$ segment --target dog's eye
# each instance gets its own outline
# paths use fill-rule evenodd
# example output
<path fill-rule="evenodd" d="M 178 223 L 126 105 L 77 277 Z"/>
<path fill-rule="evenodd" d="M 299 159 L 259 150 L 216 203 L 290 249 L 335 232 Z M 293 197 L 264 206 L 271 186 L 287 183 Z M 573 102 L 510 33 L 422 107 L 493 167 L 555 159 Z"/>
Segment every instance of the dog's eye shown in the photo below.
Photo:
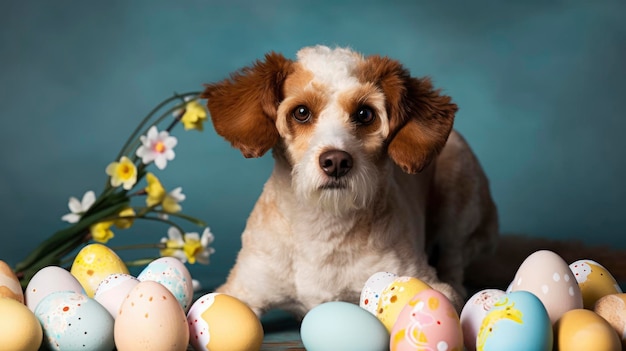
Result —
<path fill-rule="evenodd" d="M 354 116 L 355 121 L 360 124 L 365 125 L 369 124 L 374 121 L 375 117 L 375 115 L 371 108 L 370 108 L 366 106 L 362 106 L 357 109 L 357 110 Z"/>
<path fill-rule="evenodd" d="M 310 120 L 311 116 L 311 112 L 307 107 L 303 105 L 298 105 L 292 112 L 292 117 L 298 121 L 299 122 L 304 123 Z"/>

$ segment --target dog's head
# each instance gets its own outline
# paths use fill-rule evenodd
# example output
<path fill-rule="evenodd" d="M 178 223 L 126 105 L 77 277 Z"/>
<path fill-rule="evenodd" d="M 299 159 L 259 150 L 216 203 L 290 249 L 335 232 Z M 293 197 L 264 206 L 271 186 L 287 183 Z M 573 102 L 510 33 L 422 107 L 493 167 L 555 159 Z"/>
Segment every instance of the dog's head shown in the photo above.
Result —
<path fill-rule="evenodd" d="M 215 130 L 248 157 L 259 157 L 273 147 L 290 164 L 295 191 L 305 199 L 311 199 L 335 210 L 362 208 L 376 195 L 381 170 L 386 169 L 389 158 L 407 173 L 417 173 L 427 166 L 444 146 L 452 127 L 456 106 L 449 98 L 433 88 L 429 79 L 413 78 L 399 62 L 380 56 L 365 57 L 348 49 L 318 46 L 300 49 L 295 62 L 275 53 L 267 54 L 263 60 L 232 74 L 229 79 L 206 86 L 204 93 Z"/>

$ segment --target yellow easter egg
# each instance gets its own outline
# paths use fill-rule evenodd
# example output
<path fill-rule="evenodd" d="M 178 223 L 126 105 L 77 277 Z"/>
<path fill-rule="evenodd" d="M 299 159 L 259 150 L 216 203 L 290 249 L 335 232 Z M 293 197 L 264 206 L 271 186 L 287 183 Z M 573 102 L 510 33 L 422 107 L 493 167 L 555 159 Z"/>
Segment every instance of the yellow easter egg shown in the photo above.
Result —
<path fill-rule="evenodd" d="M 128 268 L 115 252 L 106 246 L 101 244 L 90 244 L 81 249 L 75 258 L 71 268 L 70 272 L 80 283 L 89 297 L 93 298 L 95 291 L 102 280 L 112 274 L 129 274 Z"/>
<path fill-rule="evenodd" d="M 21 303 L 24 303 L 24 297 L 22 289 L 18 279 L 10 267 L 4 261 L 0 260 L 0 297 L 8 297 L 18 301 Z"/>
<path fill-rule="evenodd" d="M 592 350 L 617 351 L 621 351 L 621 342 L 616 332 L 606 320 L 592 311 L 584 309 L 574 309 L 564 313 L 554 326 L 555 336 L 555 350 L 562 351 L 588 351 Z"/>
<path fill-rule="evenodd" d="M 377 317 L 385 326 L 388 332 L 390 333 L 400 313 L 406 304 L 418 293 L 431 288 L 428 284 L 414 277 L 403 276 L 395 279 L 383 289 L 380 297 L 376 314 Z"/>
<path fill-rule="evenodd" d="M 600 264 L 592 260 L 584 259 L 570 264 L 570 268 L 574 274 L 580 288 L 583 300 L 584 308 L 592 310 L 596 301 L 606 295 L 622 293 L 621 288 L 608 270 Z"/>
<path fill-rule="evenodd" d="M 41 325 L 35 315 L 23 304 L 11 298 L 4 297 L 0 297 L 0 333 L 1 349 L 4 351 L 34 351 L 38 350 L 43 340 L 43 333 Z"/>
<path fill-rule="evenodd" d="M 605 319 L 613 328 L 621 338 L 623 349 L 626 350 L 626 293 L 620 293 L 605 296 L 599 299 L 594 306 L 594 312 Z"/>

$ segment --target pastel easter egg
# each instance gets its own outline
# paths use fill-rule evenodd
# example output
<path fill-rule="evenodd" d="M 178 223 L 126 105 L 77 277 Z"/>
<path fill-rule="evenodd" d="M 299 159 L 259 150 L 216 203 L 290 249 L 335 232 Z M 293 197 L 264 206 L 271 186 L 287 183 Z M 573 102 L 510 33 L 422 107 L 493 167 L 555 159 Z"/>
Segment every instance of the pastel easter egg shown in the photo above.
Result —
<path fill-rule="evenodd" d="M 57 266 L 48 266 L 39 270 L 30 280 L 25 290 L 25 301 L 29 309 L 34 312 L 40 301 L 48 295 L 54 292 L 61 291 L 69 291 L 84 295 L 85 292 L 82 286 L 76 278 L 67 270 Z"/>
<path fill-rule="evenodd" d="M 45 335 L 44 341 L 49 349 L 56 351 L 76 351 L 80 350 L 109 351 L 114 348 L 113 331 L 114 320 L 105 308 L 94 300 L 82 294 L 65 291 L 60 291 L 47 295 L 37 306 L 35 313 L 41 324 Z"/>
<path fill-rule="evenodd" d="M 460 317 L 460 321 L 463 333 L 464 340 L 464 344 L 468 351 L 476 351 L 476 339 L 481 325 L 488 312 L 500 298 L 506 294 L 504 291 L 497 289 L 486 289 L 476 293 L 468 299 L 461 312 Z"/>
<path fill-rule="evenodd" d="M 404 307 L 417 293 L 431 288 L 428 284 L 414 277 L 403 276 L 395 279 L 383 289 L 379 301 L 376 316 L 383 324 L 386 328 L 388 332 L 390 332 L 400 313 Z"/>
<path fill-rule="evenodd" d="M 581 292 L 577 282 L 569 266 L 560 256 L 553 252 L 548 250 L 541 250 L 529 255 L 520 266 L 513 281 L 512 288 L 512 292 L 519 291 L 527 291 L 536 295 L 544 305 L 553 324 L 559 319 L 561 315 L 567 311 L 584 307 Z"/>
<path fill-rule="evenodd" d="M 552 351 L 553 337 L 552 325 L 547 312 L 541 301 L 532 293 L 525 291 L 514 291 L 503 296 L 497 301 L 484 318 L 479 330 L 476 342 L 476 349 L 487 351 Z"/>
<path fill-rule="evenodd" d="M 193 297 L 193 285 L 190 273 L 184 264 L 179 259 L 172 257 L 163 257 L 150 262 L 137 277 L 139 281 L 155 281 L 166 287 L 174 296 L 181 305 L 186 313 L 190 308 Z"/>
<path fill-rule="evenodd" d="M 262 326 L 257 316 L 246 304 L 232 296 L 218 293 L 211 293 L 203 296 L 194 302 L 187 315 L 190 332 L 190 342 L 196 351 L 256 351 L 260 350 L 264 335 Z"/>
<path fill-rule="evenodd" d="M 114 319 L 116 318 L 120 308 L 127 295 L 133 287 L 139 283 L 138 279 L 128 274 L 118 273 L 120 274 L 112 274 L 106 277 L 99 285 L 94 294 L 94 299 L 104 307 L 105 307 Z"/>
<path fill-rule="evenodd" d="M 310 310 L 303 319 L 300 330 L 302 342 L 307 351 L 326 351 L 331 350 L 354 351 L 387 351 L 389 346 L 389 334 L 384 325 L 373 315 L 357 305 L 345 302 L 335 301 L 321 304 Z"/>
<path fill-rule="evenodd" d="M 106 246 L 101 244 L 94 243 L 88 245 L 81 249 L 75 258 L 71 268 L 70 273 L 81 283 L 88 297 L 93 297 L 96 290 L 101 281 L 111 274 L 129 274 L 128 268 L 115 252 Z"/>
<path fill-rule="evenodd" d="M 591 350 L 614 351 L 618 351 L 622 350 L 621 341 L 617 334 L 610 324 L 603 318 L 592 311 L 584 309 L 575 309 L 564 313 L 554 326 L 555 332 L 555 349 L 563 351 L 587 351 Z"/>
<path fill-rule="evenodd" d="M 570 267 L 579 286 L 582 294 L 584 308 L 592 310 L 597 300 L 606 295 L 622 293 L 622 290 L 615 279 L 607 269 L 593 260 L 584 259 L 571 263 Z"/>
<path fill-rule="evenodd" d="M 33 313 L 22 303 L 12 298 L 4 297 L 0 297 L 0 333 L 1 349 L 4 351 L 37 351 L 42 343 L 43 335 L 42 329 L 40 323 Z"/>
<path fill-rule="evenodd" d="M 626 293 L 620 293 L 618 294 L 606 295 L 598 300 L 595 304 L 593 311 L 607 321 L 617 333 L 621 340 L 623 349 L 626 349 Z"/>
<path fill-rule="evenodd" d="M 361 292 L 359 306 L 376 316 L 376 311 L 378 307 L 378 303 L 383 290 L 387 286 L 398 276 L 394 273 L 384 272 L 377 272 L 368 278 Z"/>
<path fill-rule="evenodd" d="M 418 293 L 404 306 L 393 327 L 390 337 L 390 351 L 441 350 L 463 350 L 463 337 L 459 317 L 454 307 L 444 295 L 434 289 L 428 289 Z"/>
<path fill-rule="evenodd" d="M 6 297 L 11 298 L 20 302 L 24 304 L 24 295 L 19 281 L 17 277 L 10 267 L 4 261 L 0 260 L 0 297 Z"/>

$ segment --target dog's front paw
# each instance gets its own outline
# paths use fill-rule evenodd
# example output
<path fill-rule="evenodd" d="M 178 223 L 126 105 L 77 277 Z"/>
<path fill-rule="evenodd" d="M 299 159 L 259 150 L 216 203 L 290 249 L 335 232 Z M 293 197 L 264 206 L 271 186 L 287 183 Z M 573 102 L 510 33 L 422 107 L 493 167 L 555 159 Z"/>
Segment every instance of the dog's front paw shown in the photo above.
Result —
<path fill-rule="evenodd" d="M 233 289 L 231 284 L 224 284 L 216 289 L 215 292 L 227 295 L 234 297 L 238 299 L 244 303 L 260 318 L 266 311 L 263 306 L 255 302 L 255 300 L 251 298 L 247 298 L 246 292 L 242 290 Z"/>

